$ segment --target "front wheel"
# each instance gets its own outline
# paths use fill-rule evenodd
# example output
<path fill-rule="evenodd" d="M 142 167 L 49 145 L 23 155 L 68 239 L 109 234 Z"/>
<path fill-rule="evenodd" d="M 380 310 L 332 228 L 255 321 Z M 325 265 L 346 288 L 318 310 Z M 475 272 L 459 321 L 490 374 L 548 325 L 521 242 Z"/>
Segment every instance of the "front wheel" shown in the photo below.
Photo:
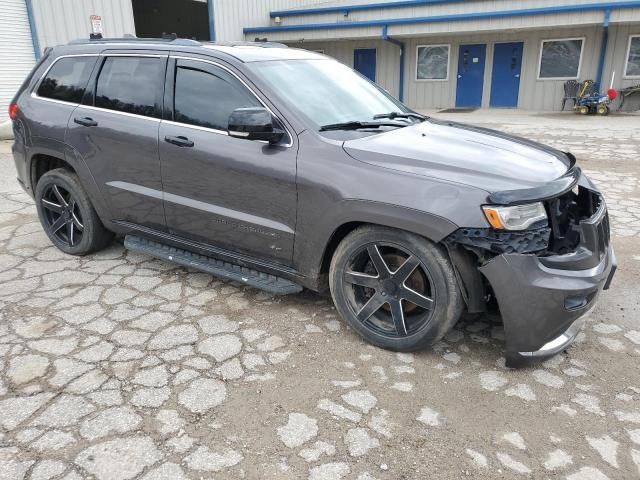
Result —
<path fill-rule="evenodd" d="M 396 351 L 415 351 L 433 344 L 455 325 L 463 309 L 463 302 L 453 269 L 443 249 L 422 237 L 407 232 L 381 227 L 368 226 L 359 228 L 350 234 L 341 242 L 333 256 L 329 272 L 331 293 L 338 312 L 359 334 L 372 344 Z"/>
<path fill-rule="evenodd" d="M 112 239 L 113 234 L 104 228 L 87 194 L 81 185 L 76 173 L 60 168 L 45 173 L 38 181 L 35 192 L 35 200 L 40 221 L 46 233 L 54 245 L 64 252 L 73 255 L 85 255 L 104 248 Z"/>
<path fill-rule="evenodd" d="M 606 105 L 599 105 L 597 109 L 597 114 L 600 115 L 605 116 L 609 114 L 610 110 L 608 106 Z"/>

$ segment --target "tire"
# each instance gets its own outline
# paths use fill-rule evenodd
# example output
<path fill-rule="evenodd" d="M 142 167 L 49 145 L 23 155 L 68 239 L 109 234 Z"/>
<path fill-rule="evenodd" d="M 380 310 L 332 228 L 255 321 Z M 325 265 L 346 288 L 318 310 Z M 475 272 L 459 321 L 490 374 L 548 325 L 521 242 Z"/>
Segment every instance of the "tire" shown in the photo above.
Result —
<path fill-rule="evenodd" d="M 604 105 L 601 105 L 597 107 L 597 114 L 603 116 L 605 116 L 609 114 L 610 110 L 608 106 Z"/>
<path fill-rule="evenodd" d="M 99 250 L 107 246 L 113 237 L 113 233 L 106 229 L 99 218 L 87 194 L 81 185 L 76 174 L 64 168 L 58 168 L 45 173 L 38 181 L 35 192 L 35 198 L 39 219 L 48 237 L 57 248 L 68 254 L 82 256 Z"/>
<path fill-rule="evenodd" d="M 423 349 L 440 340 L 455 324 L 461 316 L 464 304 L 452 267 L 443 248 L 422 237 L 408 232 L 376 226 L 365 226 L 352 231 L 338 246 L 332 258 L 329 275 L 330 290 L 337 311 L 350 326 L 370 343 L 389 350 L 407 352 Z"/>
<path fill-rule="evenodd" d="M 581 115 L 585 115 L 589 114 L 590 110 L 589 107 L 585 106 L 580 106 L 579 108 L 578 106 L 578 111 Z"/>

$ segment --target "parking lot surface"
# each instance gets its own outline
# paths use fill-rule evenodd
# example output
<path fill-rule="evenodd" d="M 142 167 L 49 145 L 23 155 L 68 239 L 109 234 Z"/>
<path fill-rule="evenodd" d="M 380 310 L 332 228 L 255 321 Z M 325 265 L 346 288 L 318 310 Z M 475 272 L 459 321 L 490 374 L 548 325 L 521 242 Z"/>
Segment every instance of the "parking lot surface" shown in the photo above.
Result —
<path fill-rule="evenodd" d="M 438 115 L 523 135 L 574 152 L 585 169 L 606 193 L 619 269 L 611 290 L 603 294 L 573 348 L 543 364 L 519 371 L 504 368 L 502 327 L 483 317 L 461 322 L 434 349 L 414 354 L 397 354 L 367 345 L 339 319 L 329 300 L 307 292 L 280 298 L 127 251 L 116 241 L 103 252 L 81 258 L 66 256 L 51 246 L 39 223 L 33 202 L 16 184 L 9 142 L 0 142 L 0 479 L 212 479 L 353 479 L 566 478 L 570 480 L 630 479 L 640 477 L 640 247 L 640 116 L 576 117 L 569 115 L 475 113 Z"/>

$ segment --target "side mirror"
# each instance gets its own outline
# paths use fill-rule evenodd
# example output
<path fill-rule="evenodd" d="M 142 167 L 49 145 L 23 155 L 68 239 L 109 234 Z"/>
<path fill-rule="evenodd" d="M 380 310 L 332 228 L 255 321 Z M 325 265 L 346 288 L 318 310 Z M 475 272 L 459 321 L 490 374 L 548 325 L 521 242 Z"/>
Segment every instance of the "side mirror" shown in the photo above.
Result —
<path fill-rule="evenodd" d="M 267 109 L 260 107 L 251 107 L 247 108 L 239 108 L 233 111 L 229 117 L 227 133 L 232 137 L 250 140 L 256 140 L 267 141 L 271 144 L 275 144 L 282 140 L 285 133 L 283 129 L 277 124 L 272 115 Z"/>

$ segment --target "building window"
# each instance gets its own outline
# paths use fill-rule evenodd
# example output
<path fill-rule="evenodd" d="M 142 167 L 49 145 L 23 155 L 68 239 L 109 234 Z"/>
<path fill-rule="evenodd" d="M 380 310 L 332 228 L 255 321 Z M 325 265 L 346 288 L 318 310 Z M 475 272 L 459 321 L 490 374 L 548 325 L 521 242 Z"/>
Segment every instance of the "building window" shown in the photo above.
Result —
<path fill-rule="evenodd" d="M 538 75 L 538 79 L 578 79 L 580 72 L 580 68 L 584 38 L 572 38 L 568 39 L 544 40 L 541 44 L 540 61 Z"/>
<path fill-rule="evenodd" d="M 627 60 L 625 70 L 625 77 L 632 78 L 640 78 L 640 35 L 636 35 L 629 38 L 629 43 L 627 51 Z"/>
<path fill-rule="evenodd" d="M 417 46 L 416 77 L 417 80 L 448 80 L 449 60 L 450 45 L 425 45 L 423 46 Z"/>

